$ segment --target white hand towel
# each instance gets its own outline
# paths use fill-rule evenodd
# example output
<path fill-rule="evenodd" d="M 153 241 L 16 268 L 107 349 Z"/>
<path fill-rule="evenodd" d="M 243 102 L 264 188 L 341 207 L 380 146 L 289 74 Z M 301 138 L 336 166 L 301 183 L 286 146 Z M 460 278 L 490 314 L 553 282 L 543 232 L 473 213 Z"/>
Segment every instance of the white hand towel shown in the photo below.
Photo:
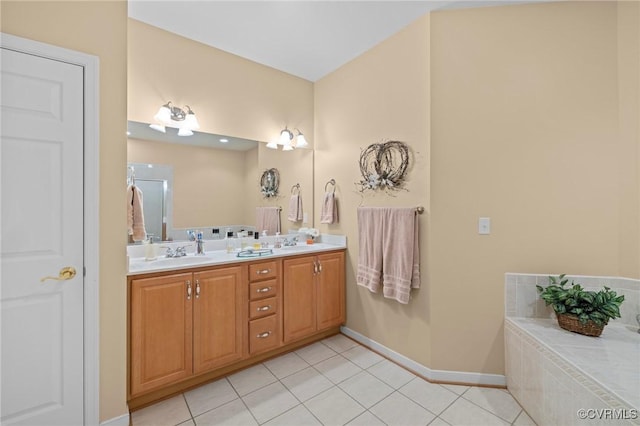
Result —
<path fill-rule="evenodd" d="M 338 222 L 338 215 L 337 200 L 333 191 L 331 192 L 325 192 L 321 212 L 320 223 L 333 224 Z"/>
<path fill-rule="evenodd" d="M 287 217 L 289 221 L 294 222 L 303 221 L 303 216 L 302 199 L 300 194 L 293 194 L 290 199 L 289 206 L 288 215 Z"/>
<path fill-rule="evenodd" d="M 127 189 L 128 198 L 127 201 L 127 218 L 128 234 L 132 236 L 133 241 L 142 241 L 146 239 L 146 231 L 144 222 L 143 205 L 143 195 L 141 190 L 135 186 L 131 185 Z"/>
<path fill-rule="evenodd" d="M 256 231 L 259 232 L 266 230 L 268 235 L 275 235 L 276 232 L 280 232 L 280 207 L 256 207 Z"/>

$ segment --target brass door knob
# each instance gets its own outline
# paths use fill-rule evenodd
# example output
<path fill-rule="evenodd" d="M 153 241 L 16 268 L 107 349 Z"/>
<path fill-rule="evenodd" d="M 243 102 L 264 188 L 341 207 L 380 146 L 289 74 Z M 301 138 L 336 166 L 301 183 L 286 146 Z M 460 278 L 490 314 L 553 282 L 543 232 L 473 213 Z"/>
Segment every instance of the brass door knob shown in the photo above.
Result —
<path fill-rule="evenodd" d="M 61 269 L 58 277 L 48 276 L 41 278 L 40 282 L 43 282 L 47 280 L 53 280 L 60 281 L 69 280 L 75 277 L 77 272 L 75 268 L 70 266 Z"/>

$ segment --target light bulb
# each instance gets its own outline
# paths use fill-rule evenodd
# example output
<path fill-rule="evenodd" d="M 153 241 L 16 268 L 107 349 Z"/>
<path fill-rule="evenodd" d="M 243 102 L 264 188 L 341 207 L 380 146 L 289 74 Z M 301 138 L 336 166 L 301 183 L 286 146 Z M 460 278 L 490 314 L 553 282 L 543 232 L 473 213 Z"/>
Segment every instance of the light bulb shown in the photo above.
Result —
<path fill-rule="evenodd" d="M 149 126 L 150 128 L 163 133 L 166 133 L 166 129 L 164 125 L 158 124 L 150 124 Z"/>
<path fill-rule="evenodd" d="M 267 143 L 266 147 L 270 149 L 277 149 L 278 147 L 277 141 L 273 140 L 268 143 Z"/>
<path fill-rule="evenodd" d="M 306 139 L 302 133 L 299 133 L 296 139 L 296 148 L 300 148 L 307 147 L 308 145 L 308 141 L 307 143 Z"/>
<path fill-rule="evenodd" d="M 290 143 L 285 145 L 284 145 L 282 149 L 284 151 L 292 151 L 294 149 Z"/>
<path fill-rule="evenodd" d="M 190 109 L 186 116 L 183 126 L 191 130 L 198 130 L 200 127 L 195 115 Z"/>
<path fill-rule="evenodd" d="M 178 136 L 189 136 L 193 135 L 193 132 L 189 129 L 182 127 L 178 129 Z"/>
<path fill-rule="evenodd" d="M 293 135 L 289 130 L 285 128 L 281 133 L 280 135 L 279 142 L 277 142 L 281 145 L 289 145 L 292 139 L 293 139 Z"/>
<path fill-rule="evenodd" d="M 154 121 L 155 120 L 160 123 L 167 125 L 171 122 L 171 111 L 169 107 L 169 104 L 166 104 L 161 107 L 160 108 L 154 117 Z"/>

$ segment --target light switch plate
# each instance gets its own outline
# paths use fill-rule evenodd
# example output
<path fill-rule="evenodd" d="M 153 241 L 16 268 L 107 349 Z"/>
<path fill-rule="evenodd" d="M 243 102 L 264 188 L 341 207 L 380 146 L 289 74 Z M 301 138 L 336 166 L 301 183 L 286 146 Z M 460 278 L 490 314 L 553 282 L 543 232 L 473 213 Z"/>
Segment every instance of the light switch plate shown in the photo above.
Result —
<path fill-rule="evenodd" d="M 478 233 L 481 235 L 489 235 L 491 231 L 491 222 L 489 217 L 480 217 L 478 221 Z"/>

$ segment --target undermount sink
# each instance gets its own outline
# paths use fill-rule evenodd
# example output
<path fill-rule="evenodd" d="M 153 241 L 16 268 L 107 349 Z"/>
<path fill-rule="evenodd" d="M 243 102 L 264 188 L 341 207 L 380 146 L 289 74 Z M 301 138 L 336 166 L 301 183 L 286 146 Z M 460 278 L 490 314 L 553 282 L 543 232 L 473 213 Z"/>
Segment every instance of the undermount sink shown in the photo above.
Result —
<path fill-rule="evenodd" d="M 160 267 L 164 267 L 189 265 L 209 262 L 214 260 L 215 258 L 211 256 L 207 256 L 195 255 L 191 254 L 186 256 L 180 257 L 160 257 L 155 260 L 140 262 L 149 266 Z"/>
<path fill-rule="evenodd" d="M 319 243 L 309 244 L 303 243 L 298 245 L 290 246 L 284 246 L 284 245 L 280 248 L 283 250 L 291 251 L 295 251 L 314 250 L 327 248 L 332 247 L 331 245 L 324 243 Z"/>

